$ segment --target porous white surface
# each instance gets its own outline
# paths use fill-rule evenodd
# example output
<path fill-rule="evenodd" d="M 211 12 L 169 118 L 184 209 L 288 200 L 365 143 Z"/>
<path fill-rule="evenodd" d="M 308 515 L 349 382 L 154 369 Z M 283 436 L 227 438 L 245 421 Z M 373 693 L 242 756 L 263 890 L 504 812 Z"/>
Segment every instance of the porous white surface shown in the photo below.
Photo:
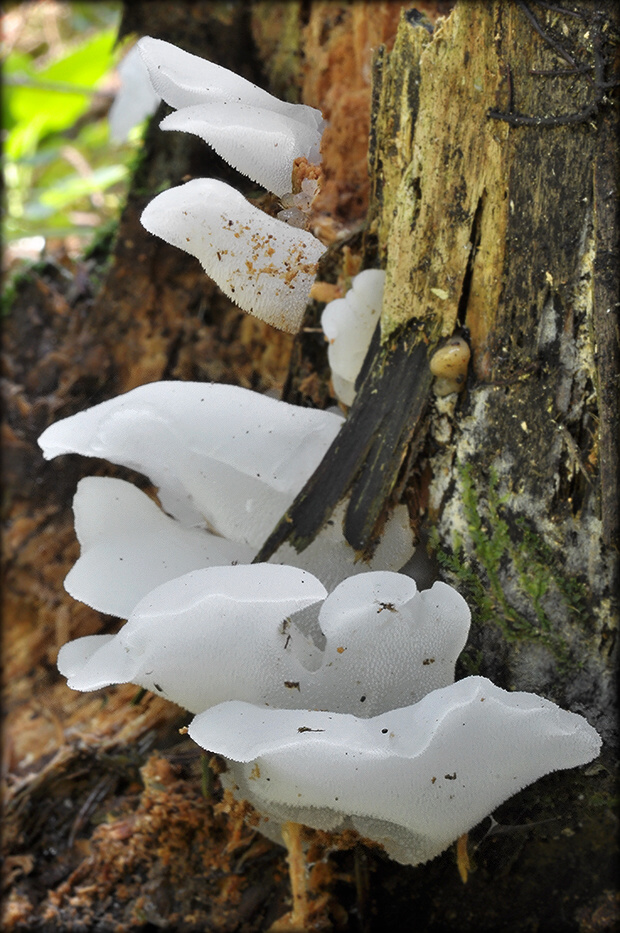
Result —
<path fill-rule="evenodd" d="M 252 205 L 231 186 L 215 179 L 196 179 L 163 192 L 148 204 L 141 217 L 142 224 L 148 231 L 197 258 L 205 271 L 228 297 L 244 310 L 250 312 L 275 327 L 294 334 L 300 328 L 319 260 L 325 249 L 322 243 L 308 231 L 293 227 L 265 213 Z"/>
<path fill-rule="evenodd" d="M 390 857 L 413 866 L 437 856 L 514 793 L 551 771 L 583 765 L 598 755 L 601 739 L 585 719 L 533 694 L 506 692 L 482 677 L 471 677 L 432 692 L 414 706 L 388 711 L 368 720 L 331 712 L 296 710 L 272 710 L 237 701 L 226 702 L 196 716 L 190 726 L 190 735 L 201 746 L 230 760 L 222 780 L 238 798 L 249 800 L 263 816 L 259 829 L 277 840 L 280 822 L 290 820 L 323 830 L 353 829 L 382 845 Z"/>
<path fill-rule="evenodd" d="M 294 406 L 239 387 L 207 383 L 159 382 L 145 385 L 58 422 L 48 428 L 38 440 L 46 460 L 68 452 L 100 457 L 145 473 L 158 488 L 164 510 L 187 526 L 207 527 L 232 541 L 258 549 L 320 462 L 343 423 L 341 417 L 327 412 Z"/>

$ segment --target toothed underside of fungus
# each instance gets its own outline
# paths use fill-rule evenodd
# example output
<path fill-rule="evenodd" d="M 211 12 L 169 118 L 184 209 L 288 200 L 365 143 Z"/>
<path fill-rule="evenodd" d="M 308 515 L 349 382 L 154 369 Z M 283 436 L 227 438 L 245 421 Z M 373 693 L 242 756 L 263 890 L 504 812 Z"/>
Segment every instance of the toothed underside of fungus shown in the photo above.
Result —
<path fill-rule="evenodd" d="M 325 251 L 323 244 L 309 232 L 294 228 L 254 207 L 236 190 L 222 182 L 211 179 L 194 179 L 181 186 L 163 192 L 147 205 L 140 220 L 148 231 L 196 257 L 206 272 L 229 298 L 242 308 L 278 328 L 294 334 L 299 330 L 316 272 L 318 260 Z"/>
<path fill-rule="evenodd" d="M 325 123 L 320 112 L 308 106 L 281 101 L 244 79 L 226 69 L 187 53 L 163 41 L 145 37 L 137 44 L 154 88 L 168 104 L 176 108 L 176 112 L 166 117 L 160 124 L 161 129 L 189 132 L 200 137 L 233 167 L 278 196 L 292 192 L 292 170 L 295 159 L 302 157 L 315 164 L 320 162 L 320 142 Z"/>
<path fill-rule="evenodd" d="M 305 157 L 311 164 L 319 161 L 316 129 L 282 114 L 233 101 L 216 102 L 182 108 L 164 118 L 160 124 L 162 130 L 189 132 L 201 138 L 238 171 L 280 197 L 292 192 L 292 169 L 295 159 Z"/>
<path fill-rule="evenodd" d="M 220 776 L 224 785 L 240 798 L 249 800 L 262 815 L 260 830 L 280 842 L 279 825 L 289 820 L 323 830 L 340 831 L 353 828 L 362 836 L 381 844 L 392 859 L 414 865 L 433 859 L 514 793 L 551 771 L 586 764 L 599 754 L 601 739 L 585 719 L 533 694 L 503 691 L 483 677 L 470 677 L 428 694 L 414 706 L 392 710 L 367 720 L 332 712 L 268 709 L 237 701 L 224 703 L 194 717 L 189 733 L 200 746 L 229 759 L 228 771 Z"/>

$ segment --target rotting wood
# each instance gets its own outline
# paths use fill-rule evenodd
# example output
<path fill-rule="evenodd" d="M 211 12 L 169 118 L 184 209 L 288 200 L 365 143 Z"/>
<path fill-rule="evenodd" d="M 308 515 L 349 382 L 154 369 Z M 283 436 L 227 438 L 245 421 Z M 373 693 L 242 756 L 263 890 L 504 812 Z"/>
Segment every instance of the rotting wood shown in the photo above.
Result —
<path fill-rule="evenodd" d="M 332 512 L 337 503 L 351 495 L 344 527 L 348 543 L 366 555 L 371 554 L 409 447 L 426 407 L 431 380 L 426 361 L 440 338 L 452 334 L 463 304 L 481 293 L 481 276 L 487 291 L 478 302 L 486 309 L 496 306 L 501 282 L 497 269 L 503 260 L 504 241 L 493 200 L 481 211 L 488 186 L 499 203 L 506 198 L 497 176 L 503 172 L 500 143 L 509 131 L 488 120 L 487 109 L 495 103 L 502 79 L 496 41 L 499 8 L 491 4 L 458 5 L 449 18 L 441 22 L 431 42 L 426 27 L 412 24 L 411 17 L 403 13 L 394 49 L 387 62 L 381 53 L 381 89 L 374 94 L 379 107 L 373 121 L 371 157 L 375 195 L 381 202 L 370 207 L 379 235 L 379 255 L 387 254 L 387 273 L 382 320 L 382 348 L 372 347 L 375 357 L 360 376 L 359 390 L 345 426 L 322 464 L 261 551 L 259 559 L 270 557 L 285 540 L 302 551 Z M 465 283 L 470 295 L 462 297 Z"/>

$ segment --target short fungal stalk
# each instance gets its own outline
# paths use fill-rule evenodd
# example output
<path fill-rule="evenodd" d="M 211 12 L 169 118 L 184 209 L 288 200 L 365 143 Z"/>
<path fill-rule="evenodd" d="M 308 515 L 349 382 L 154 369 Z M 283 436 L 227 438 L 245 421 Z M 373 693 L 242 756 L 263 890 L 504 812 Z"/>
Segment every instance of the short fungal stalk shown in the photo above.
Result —
<path fill-rule="evenodd" d="M 313 911 L 308 890 L 308 880 L 307 869 L 302 840 L 303 827 L 299 824 L 288 820 L 281 827 L 283 841 L 286 846 L 292 897 L 292 910 L 281 917 L 271 926 L 270 933 L 286 933 L 286 931 L 298 931 L 310 929 L 309 921 Z"/>
<path fill-rule="evenodd" d="M 468 833 L 465 833 L 457 839 L 456 850 L 457 868 L 461 879 L 464 884 L 467 883 L 468 877 L 471 867 L 467 846 L 468 840 Z"/>

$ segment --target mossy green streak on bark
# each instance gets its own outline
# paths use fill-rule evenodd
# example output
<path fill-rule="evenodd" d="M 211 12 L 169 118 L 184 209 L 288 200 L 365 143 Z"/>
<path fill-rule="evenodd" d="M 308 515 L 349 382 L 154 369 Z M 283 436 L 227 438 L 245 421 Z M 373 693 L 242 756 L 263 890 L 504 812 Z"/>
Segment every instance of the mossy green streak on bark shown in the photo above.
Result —
<path fill-rule="evenodd" d="M 562 666 L 573 667 L 577 662 L 571 657 L 564 639 L 553 627 L 542 601 L 553 587 L 572 618 L 582 620 L 586 606 L 586 592 L 583 584 L 564 575 L 558 564 L 558 558 L 522 517 L 517 519 L 518 535 L 511 529 L 504 507 L 509 498 L 499 496 L 497 474 L 491 469 L 483 501 L 475 482 L 473 464 L 465 464 L 460 470 L 464 513 L 467 521 L 468 541 L 455 532 L 451 553 L 441 547 L 437 534 L 431 540 L 441 567 L 458 581 L 458 586 L 466 591 L 481 624 L 493 623 L 498 626 L 507 641 L 513 642 L 525 639 L 541 643 L 551 650 Z M 529 610 L 527 615 L 513 607 L 502 581 L 510 564 Z"/>

